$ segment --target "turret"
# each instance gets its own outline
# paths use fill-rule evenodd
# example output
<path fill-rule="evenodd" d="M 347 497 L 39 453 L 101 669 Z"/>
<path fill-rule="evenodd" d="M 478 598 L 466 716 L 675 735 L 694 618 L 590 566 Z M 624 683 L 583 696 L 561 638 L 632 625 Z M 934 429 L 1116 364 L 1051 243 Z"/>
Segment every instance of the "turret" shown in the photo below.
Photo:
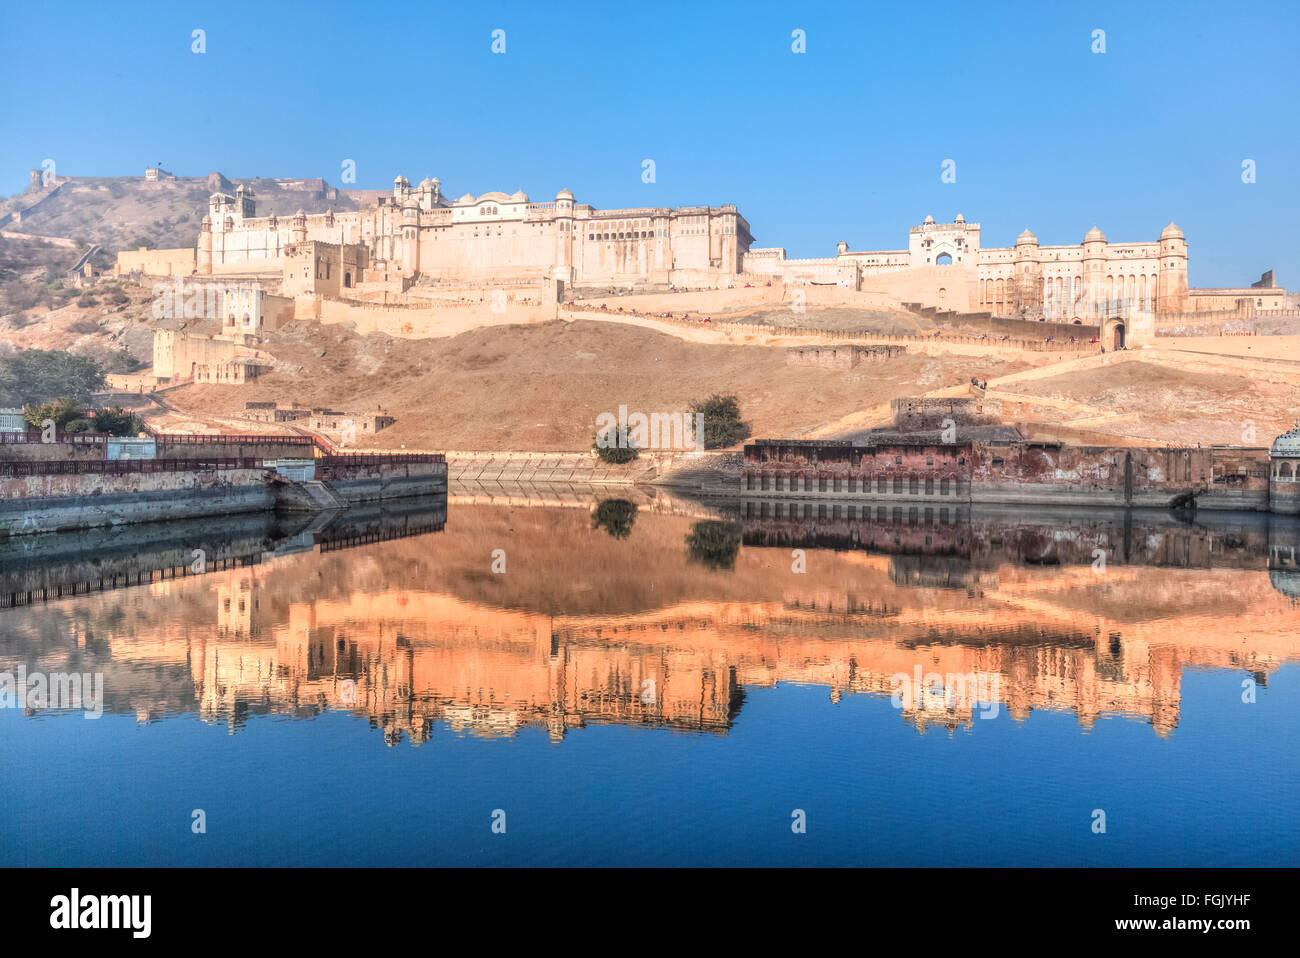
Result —
<path fill-rule="evenodd" d="M 402 274 L 409 277 L 417 274 L 420 268 L 419 245 L 419 208 L 418 201 L 414 195 L 408 195 L 403 205 L 401 213 L 403 249 L 402 262 Z"/>
<path fill-rule="evenodd" d="M 1083 241 L 1083 258 L 1082 269 L 1086 300 L 1085 316 L 1098 319 L 1101 314 L 1101 303 L 1104 295 L 1103 288 L 1107 242 L 1105 234 L 1095 224 L 1086 234 Z"/>
<path fill-rule="evenodd" d="M 197 249 L 196 265 L 197 271 L 200 275 L 210 275 L 212 271 L 213 241 L 211 220 L 210 216 L 206 215 L 201 220 Z"/>
<path fill-rule="evenodd" d="M 1016 239 L 1014 250 L 1015 263 L 1014 268 L 1014 287 L 1018 308 L 1036 308 L 1042 306 L 1042 290 L 1041 267 L 1039 261 L 1039 240 L 1027 227 Z"/>
<path fill-rule="evenodd" d="M 555 203 L 555 214 L 557 231 L 556 244 L 555 271 L 554 278 L 568 284 L 572 284 L 573 264 L 573 236 L 574 222 L 573 218 L 574 196 L 568 189 L 562 189 L 557 193 Z"/>
<path fill-rule="evenodd" d="M 211 195 L 209 203 L 209 217 L 212 229 L 216 232 L 223 232 L 227 227 L 227 220 L 233 228 L 233 218 L 231 214 L 234 208 L 235 201 L 233 197 L 228 194 L 218 192 Z"/>
<path fill-rule="evenodd" d="M 1156 313 L 1180 313 L 1185 311 L 1188 291 L 1187 274 L 1188 246 L 1183 231 L 1172 222 L 1161 232 L 1159 244 L 1158 283 L 1157 288 Z"/>
<path fill-rule="evenodd" d="M 247 187 L 241 184 L 236 188 L 235 216 L 240 219 L 250 219 L 255 218 L 255 194 L 251 187 Z"/>

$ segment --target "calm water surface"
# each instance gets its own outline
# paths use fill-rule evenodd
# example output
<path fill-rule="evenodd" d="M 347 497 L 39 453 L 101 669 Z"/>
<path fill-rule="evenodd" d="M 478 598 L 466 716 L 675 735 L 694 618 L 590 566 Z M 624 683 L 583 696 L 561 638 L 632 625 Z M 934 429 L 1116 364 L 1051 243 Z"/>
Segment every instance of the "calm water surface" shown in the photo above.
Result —
<path fill-rule="evenodd" d="M 331 522 L 285 523 L 266 518 L 143 526 L 101 534 L 50 536 L 0 546 L 0 673 L 102 673 L 104 716 L 47 708 L 0 708 L 0 865 L 842 864 L 847 865 L 1293 865 L 1300 862 L 1300 620 L 1295 521 L 1243 515 L 1179 522 L 1162 513 L 952 511 L 695 502 L 640 492 L 606 500 L 575 492 L 454 490 L 450 500 L 353 511 Z M 191 831 L 200 808 L 207 832 Z"/>

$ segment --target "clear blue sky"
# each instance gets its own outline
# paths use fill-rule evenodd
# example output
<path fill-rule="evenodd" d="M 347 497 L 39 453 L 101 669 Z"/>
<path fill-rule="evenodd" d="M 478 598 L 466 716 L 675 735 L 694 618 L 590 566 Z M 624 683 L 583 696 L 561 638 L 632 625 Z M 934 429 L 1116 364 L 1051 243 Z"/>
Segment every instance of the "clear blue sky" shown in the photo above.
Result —
<path fill-rule="evenodd" d="M 1010 245 L 1026 225 L 1045 243 L 1078 242 L 1095 220 L 1113 241 L 1152 240 L 1172 218 L 1189 236 L 1193 285 L 1245 285 L 1273 266 L 1282 284 L 1300 289 L 1300 188 L 1298 2 L 872 4 L 553 3 L 322 3 L 304 4 L 6 3 L 0 22 L 0 194 L 24 190 L 29 169 L 52 157 L 62 175 L 137 175 L 155 161 L 179 175 L 321 176 L 338 185 L 343 160 L 357 161 L 357 187 L 386 188 L 399 171 L 413 180 L 437 175 L 451 194 L 520 189 L 541 200 L 565 186 L 596 207 L 738 203 L 760 246 L 784 245 L 792 256 L 831 255 L 841 238 L 857 249 L 898 248 L 926 214 L 981 222 L 984 246 Z M 791 53 L 791 30 L 806 30 L 807 53 Z M 191 31 L 206 30 L 206 54 L 191 53 Z M 506 30 L 506 54 L 491 53 L 491 31 Z M 1241 183 L 1242 160 L 1257 163 L 1257 183 Z M 944 159 L 956 161 L 957 183 L 939 181 Z M 640 180 L 644 158 L 656 160 L 657 183 Z M 1092 30 L 1106 30 L 1106 53 L 1092 54 Z"/>

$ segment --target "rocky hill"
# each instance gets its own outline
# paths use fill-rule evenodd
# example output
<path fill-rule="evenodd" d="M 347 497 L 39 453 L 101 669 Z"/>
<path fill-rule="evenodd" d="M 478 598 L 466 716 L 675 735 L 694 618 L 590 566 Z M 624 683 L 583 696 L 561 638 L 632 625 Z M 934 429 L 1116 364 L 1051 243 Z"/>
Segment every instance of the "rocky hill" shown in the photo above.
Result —
<path fill-rule="evenodd" d="M 354 210 L 375 191 L 341 190 L 319 178 L 229 179 L 217 171 L 205 177 L 176 177 L 163 171 L 155 180 L 143 177 L 59 177 L 42 186 L 36 176 L 29 190 L 0 203 L 0 229 L 8 233 L 68 239 L 83 248 L 94 242 L 110 252 L 146 244 L 157 247 L 181 247 L 194 245 L 212 192 L 233 192 L 240 184 L 254 191 L 258 215 L 288 215 L 300 209 L 310 213 Z"/>

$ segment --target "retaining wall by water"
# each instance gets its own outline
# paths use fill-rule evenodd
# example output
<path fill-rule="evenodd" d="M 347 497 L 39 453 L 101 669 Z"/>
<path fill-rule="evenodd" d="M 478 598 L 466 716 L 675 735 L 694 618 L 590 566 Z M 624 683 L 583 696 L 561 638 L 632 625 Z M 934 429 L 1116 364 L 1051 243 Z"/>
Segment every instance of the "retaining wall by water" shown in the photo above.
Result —
<path fill-rule="evenodd" d="M 7 463 L 0 473 L 0 536 L 89 529 L 133 523 L 241 514 L 281 508 L 314 511 L 322 507 L 301 495 L 301 486 L 280 476 L 257 460 L 217 460 L 187 468 L 179 461 Z M 447 493 L 447 464 L 434 456 L 393 456 L 388 463 L 378 456 L 323 457 L 316 476 L 338 499 L 339 505 Z"/>
<path fill-rule="evenodd" d="M 238 514 L 272 509 L 275 499 L 262 468 L 208 469 L 156 472 L 104 472 L 0 477 L 0 536 L 83 529 L 140 522 Z"/>
<path fill-rule="evenodd" d="M 743 465 L 743 452 L 642 451 L 635 460 L 625 464 L 607 464 L 589 452 L 485 452 L 457 451 L 446 453 L 450 479 L 458 483 L 491 484 L 587 485 L 630 485 L 642 483 L 689 486 L 694 488 L 729 483 L 737 489 Z"/>
<path fill-rule="evenodd" d="M 350 503 L 370 502 L 390 499 L 439 494 L 447 492 L 448 466 L 445 462 L 401 462 L 390 464 L 368 462 L 340 465 L 326 464 L 317 467 L 316 476 L 333 492 Z"/>

